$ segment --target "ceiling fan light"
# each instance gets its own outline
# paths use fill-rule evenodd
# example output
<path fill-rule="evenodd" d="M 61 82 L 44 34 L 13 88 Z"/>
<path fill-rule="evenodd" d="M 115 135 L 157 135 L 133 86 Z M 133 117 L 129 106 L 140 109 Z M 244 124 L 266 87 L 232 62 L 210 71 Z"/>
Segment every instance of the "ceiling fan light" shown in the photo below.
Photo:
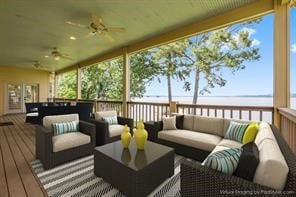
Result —
<path fill-rule="evenodd" d="M 54 57 L 54 59 L 58 61 L 59 59 L 60 61 L 60 57 L 58 56 Z"/>
<path fill-rule="evenodd" d="M 70 36 L 71 41 L 72 40 L 76 40 L 76 37 L 72 36 Z"/>
<path fill-rule="evenodd" d="M 49 58 L 49 56 L 47 55 L 43 56 L 46 58 Z"/>

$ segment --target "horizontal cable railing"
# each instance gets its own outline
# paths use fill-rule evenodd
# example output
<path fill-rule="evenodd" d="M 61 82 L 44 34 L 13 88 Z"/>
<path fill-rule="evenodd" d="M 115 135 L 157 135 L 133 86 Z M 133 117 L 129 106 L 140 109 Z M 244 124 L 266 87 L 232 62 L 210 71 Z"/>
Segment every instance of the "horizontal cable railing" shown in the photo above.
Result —
<path fill-rule="evenodd" d="M 218 105 L 210 105 L 190 104 L 177 104 L 177 112 L 183 114 L 189 114 L 205 116 L 212 117 L 216 117 L 234 119 L 246 120 L 261 121 L 265 121 L 271 123 L 273 123 L 273 107 L 271 106 L 240 106 Z"/>
<path fill-rule="evenodd" d="M 189 114 L 205 116 L 212 117 L 217 117 L 233 119 L 249 120 L 258 121 L 265 121 L 273 124 L 273 113 L 274 108 L 271 106 L 240 106 L 218 105 L 212 105 L 190 104 L 181 104 L 177 103 L 176 105 L 177 113 L 184 114 Z M 157 121 L 161 120 L 163 116 L 168 116 L 170 113 L 170 103 L 142 102 L 138 102 L 128 101 L 127 104 L 128 117 L 134 119 L 136 122 L 140 120 L 147 121 Z M 55 98 L 54 101 L 57 102 L 94 102 L 94 107 L 93 111 L 106 111 L 115 110 L 119 116 L 123 115 L 123 101 L 109 101 L 97 100 L 73 99 Z"/>

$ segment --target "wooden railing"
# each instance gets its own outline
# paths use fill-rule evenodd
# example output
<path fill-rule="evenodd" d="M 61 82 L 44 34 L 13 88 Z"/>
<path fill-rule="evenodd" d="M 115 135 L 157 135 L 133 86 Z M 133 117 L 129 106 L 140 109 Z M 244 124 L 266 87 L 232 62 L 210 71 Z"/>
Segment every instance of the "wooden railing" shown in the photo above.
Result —
<path fill-rule="evenodd" d="M 108 111 L 115 110 L 119 116 L 122 116 L 123 114 L 123 105 L 122 101 L 102 101 L 98 100 L 96 101 L 95 102 L 95 111 Z"/>
<path fill-rule="evenodd" d="M 178 113 L 187 114 L 191 114 L 212 117 L 217 117 L 233 119 L 249 120 L 260 121 L 266 121 L 270 123 L 273 123 L 273 107 L 271 106 L 238 106 L 216 105 L 203 105 L 195 104 L 197 105 L 191 104 L 177 104 L 177 111 Z"/>
<path fill-rule="evenodd" d="M 128 116 L 129 118 L 133 118 L 136 122 L 140 120 L 147 121 L 157 121 L 161 120 L 162 116 L 166 116 L 169 115 L 169 103 L 161 103 L 143 102 L 129 102 L 127 103 L 128 111 Z"/>
<path fill-rule="evenodd" d="M 296 153 L 296 110 L 285 108 L 279 108 L 279 112 L 281 116 L 281 126 L 280 130 L 283 137 L 286 141 L 290 147 L 293 152 Z"/>
<path fill-rule="evenodd" d="M 213 117 L 217 117 L 235 119 L 249 120 L 260 121 L 266 121 L 273 124 L 273 106 L 235 106 L 217 105 L 183 104 L 177 104 L 173 108 L 178 110 L 172 112 L 175 112 L 183 114 L 190 114 Z M 147 121 L 159 121 L 163 116 L 167 116 L 171 113 L 170 107 L 169 103 L 140 102 L 135 102 L 131 101 L 127 102 L 128 116 L 129 118 L 133 118 L 136 122 L 140 120 Z M 123 106 L 123 101 L 106 101 L 96 100 L 70 99 L 56 98 L 53 100 L 57 102 L 59 101 L 63 102 L 67 101 L 74 102 L 94 102 L 94 107 L 93 111 L 102 111 L 117 110 L 118 115 L 122 116 Z"/>

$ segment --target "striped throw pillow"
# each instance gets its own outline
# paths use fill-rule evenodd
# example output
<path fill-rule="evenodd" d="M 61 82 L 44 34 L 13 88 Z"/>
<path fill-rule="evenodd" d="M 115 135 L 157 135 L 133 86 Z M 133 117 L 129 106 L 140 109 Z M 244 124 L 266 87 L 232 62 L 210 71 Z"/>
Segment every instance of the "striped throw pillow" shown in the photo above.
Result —
<path fill-rule="evenodd" d="M 231 121 L 228 128 L 226 133 L 224 137 L 226 139 L 234 140 L 238 142 L 242 143 L 244 134 L 249 124 L 245 123 L 242 123 Z"/>
<path fill-rule="evenodd" d="M 203 165 L 205 166 L 229 175 L 232 175 L 236 169 L 238 165 L 239 161 L 239 159 L 242 153 L 242 149 L 238 148 L 229 148 L 231 149 L 227 149 L 220 151 L 219 151 L 212 153 L 205 159 L 201 165 Z"/>
<path fill-rule="evenodd" d="M 71 132 L 75 132 L 79 130 L 79 125 L 78 121 L 70 121 L 70 122 L 54 123 L 52 125 L 53 130 L 54 134 L 55 135 L 59 135 Z"/>
<path fill-rule="evenodd" d="M 118 116 L 113 116 L 111 117 L 104 117 L 103 120 L 105 121 L 110 125 L 114 124 L 118 124 L 117 117 Z"/>

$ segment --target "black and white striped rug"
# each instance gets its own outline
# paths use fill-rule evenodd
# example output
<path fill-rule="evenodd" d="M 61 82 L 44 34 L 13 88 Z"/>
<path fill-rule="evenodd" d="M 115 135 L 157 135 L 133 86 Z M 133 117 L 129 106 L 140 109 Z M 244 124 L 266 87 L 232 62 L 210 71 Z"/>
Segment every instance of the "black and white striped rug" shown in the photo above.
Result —
<path fill-rule="evenodd" d="M 123 194 L 111 185 L 103 180 L 102 178 L 95 176 L 93 171 L 94 167 L 94 163 L 93 156 L 88 156 L 63 165 L 61 165 L 55 168 L 45 171 L 44 170 L 39 160 L 35 160 L 31 162 L 31 166 L 37 175 L 43 185 L 44 188 L 47 192 L 48 196 L 53 197 L 64 197 L 69 196 L 73 197 L 88 196 L 92 196 L 117 197 L 124 196 Z M 158 196 L 169 196 L 171 197 L 176 196 L 180 196 L 180 164 L 182 160 L 187 159 L 181 156 L 177 155 L 175 157 L 175 171 L 173 176 L 169 178 L 165 181 L 148 196 Z"/>

